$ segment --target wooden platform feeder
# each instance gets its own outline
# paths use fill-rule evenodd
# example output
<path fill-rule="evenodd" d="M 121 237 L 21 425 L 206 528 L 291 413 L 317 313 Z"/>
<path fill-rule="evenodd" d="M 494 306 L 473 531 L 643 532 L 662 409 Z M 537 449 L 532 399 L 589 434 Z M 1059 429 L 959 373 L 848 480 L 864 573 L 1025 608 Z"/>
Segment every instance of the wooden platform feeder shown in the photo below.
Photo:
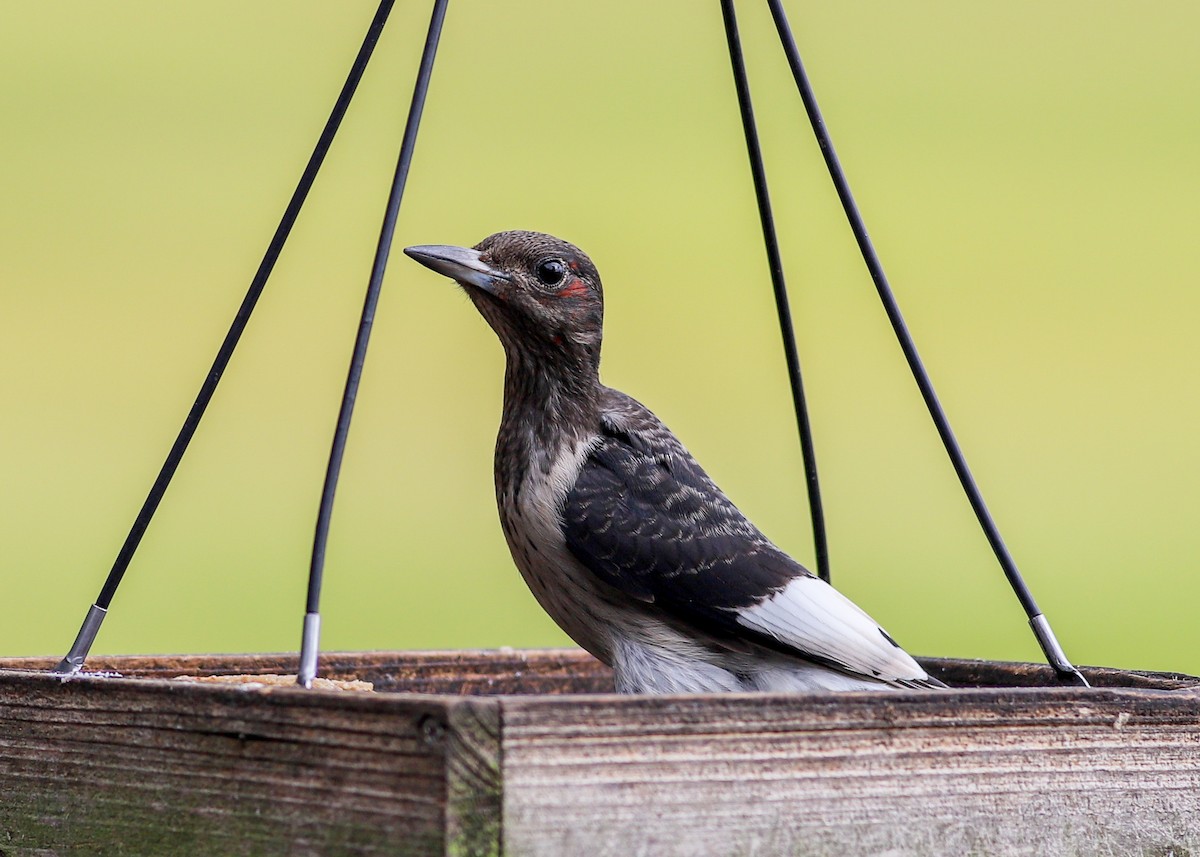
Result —
<path fill-rule="evenodd" d="M 1174 674 L 1086 669 L 1092 689 L 1059 686 L 1048 666 L 926 659 L 925 668 L 958 689 L 944 692 L 628 697 L 613 695 L 608 670 L 581 652 L 568 651 L 332 654 L 322 658 L 322 676 L 373 681 L 376 692 L 306 691 L 291 686 L 182 682 L 174 677 L 288 672 L 295 656 L 202 656 L 94 658 L 89 668 L 122 674 L 62 681 L 42 672 L 51 660 L 0 659 L 0 856 L 21 855 L 587 855 L 1024 855 L 1200 855 L 1200 679 Z"/>

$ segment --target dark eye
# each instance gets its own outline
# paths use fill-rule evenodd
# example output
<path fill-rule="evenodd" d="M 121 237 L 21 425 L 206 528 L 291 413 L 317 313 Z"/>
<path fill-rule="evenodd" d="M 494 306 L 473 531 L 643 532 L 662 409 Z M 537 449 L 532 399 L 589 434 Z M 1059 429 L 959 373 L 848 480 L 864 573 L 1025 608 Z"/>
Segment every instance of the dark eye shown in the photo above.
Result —
<path fill-rule="evenodd" d="M 536 275 L 543 284 L 549 286 L 554 286 L 561 282 L 565 275 L 565 266 L 563 262 L 557 259 L 548 259 L 539 262 L 535 270 Z"/>

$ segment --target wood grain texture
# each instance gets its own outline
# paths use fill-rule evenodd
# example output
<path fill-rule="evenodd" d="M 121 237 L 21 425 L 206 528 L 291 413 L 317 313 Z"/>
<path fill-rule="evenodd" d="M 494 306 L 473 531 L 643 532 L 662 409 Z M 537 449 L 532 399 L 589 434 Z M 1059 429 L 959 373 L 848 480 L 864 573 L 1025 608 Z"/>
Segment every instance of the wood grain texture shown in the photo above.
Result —
<path fill-rule="evenodd" d="M 499 705 L 492 702 L 469 701 L 452 707 L 445 734 L 447 799 L 446 816 L 447 854 L 496 857 L 501 853 L 503 784 L 501 768 L 501 735 Z"/>
<path fill-rule="evenodd" d="M 1200 698 L 1188 691 L 1019 689 L 881 694 L 645 698 L 593 697 L 504 701 L 505 852 L 514 855 L 765 855 L 928 854 L 1050 855 L 1196 854 L 1200 849 Z"/>
<path fill-rule="evenodd" d="M 612 692 L 613 684 L 611 670 L 579 649 L 533 650 L 503 649 L 414 652 L 329 652 L 320 654 L 319 675 L 330 679 L 372 681 L 377 691 L 469 695 Z M 181 675 L 215 675 L 296 672 L 297 657 L 294 653 L 273 654 L 114 656 L 89 658 L 88 671 L 115 671 L 132 678 L 168 678 Z M 51 670 L 58 664 L 59 658 L 0 658 L 0 669 Z"/>
<path fill-rule="evenodd" d="M 1176 674 L 1085 669 L 1095 689 L 1061 687 L 1049 667 L 922 658 L 927 670 L 962 689 L 947 692 L 629 697 L 599 692 L 612 687 L 610 671 L 580 651 L 509 652 L 335 653 L 322 656 L 323 676 L 370 681 L 393 692 L 351 693 L 172 682 L 173 675 L 289 672 L 294 655 L 236 655 L 97 658 L 88 664 L 127 676 L 62 681 L 41 673 L 11 671 L 52 667 L 55 659 L 0 660 L 0 855 L 439 855 L 535 857 L 542 855 L 722 855 L 945 854 L 1200 855 L 1200 679 Z"/>
<path fill-rule="evenodd" d="M 515 695 L 612 692 L 613 684 L 611 670 L 580 649 L 524 650 L 505 649 L 396 652 L 337 652 L 321 653 L 319 675 L 330 679 L 372 681 L 378 691 L 466 695 Z M 90 671 L 114 671 L 126 676 L 144 678 L 168 678 L 180 675 L 215 675 L 295 672 L 298 657 L 292 653 L 269 654 L 120 656 L 92 657 L 87 664 Z M 955 687 L 1054 687 L 1062 684 L 1054 670 L 1043 664 L 1034 664 L 922 657 L 917 660 L 932 674 Z M 1199 679 L 1176 673 L 1135 671 L 1085 666 L 1081 669 L 1095 687 L 1136 687 L 1172 689 L 1196 685 Z M 0 669 L 48 671 L 58 665 L 58 658 L 0 658 Z"/>
<path fill-rule="evenodd" d="M 282 689 L 248 690 L 157 681 L 86 679 L 63 683 L 49 676 L 0 674 L 0 853 L 193 855 L 240 854 L 353 855 L 446 853 L 448 741 L 429 724 L 447 724 L 459 717 L 460 700 L 435 697 L 405 697 Z"/>

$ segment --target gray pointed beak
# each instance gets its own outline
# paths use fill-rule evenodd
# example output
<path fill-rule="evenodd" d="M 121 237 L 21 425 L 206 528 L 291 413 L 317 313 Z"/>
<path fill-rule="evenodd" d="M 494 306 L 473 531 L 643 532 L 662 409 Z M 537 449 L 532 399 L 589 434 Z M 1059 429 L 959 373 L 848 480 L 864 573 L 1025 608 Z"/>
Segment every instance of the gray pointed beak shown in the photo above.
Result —
<path fill-rule="evenodd" d="M 509 276 L 491 267 L 481 260 L 481 255 L 477 250 L 450 245 L 422 245 L 404 248 L 405 254 L 436 272 L 451 278 L 462 284 L 472 286 L 497 296 L 497 283 L 510 281 Z"/>

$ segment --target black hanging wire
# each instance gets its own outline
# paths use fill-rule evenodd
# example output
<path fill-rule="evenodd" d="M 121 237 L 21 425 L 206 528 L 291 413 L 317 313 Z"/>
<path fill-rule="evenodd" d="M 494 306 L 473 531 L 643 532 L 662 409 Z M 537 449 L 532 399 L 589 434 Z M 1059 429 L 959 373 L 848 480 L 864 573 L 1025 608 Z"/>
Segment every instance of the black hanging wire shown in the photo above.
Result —
<path fill-rule="evenodd" d="M 377 247 L 337 422 L 320 503 L 311 559 L 297 683 L 310 688 L 316 674 L 319 640 L 319 605 L 328 536 L 337 484 L 376 309 L 389 256 L 396 223 L 412 158 L 447 6 L 449 0 L 435 0 L 408 115 L 401 147 Z"/>
<path fill-rule="evenodd" d="M 761 152 L 734 8 L 732 0 L 720 0 L 735 85 L 773 288 L 795 414 L 798 427 L 811 517 L 818 577 L 828 582 L 830 578 L 828 547 L 815 453 L 783 268 L 772 212 L 766 175 Z"/>
<path fill-rule="evenodd" d="M 96 600 L 89 610 L 71 649 L 53 672 L 60 675 L 72 675 L 82 668 L 117 589 L 139 545 L 210 402 L 287 240 L 338 130 L 374 50 L 395 0 L 381 0 L 335 104 L 242 302 L 160 471 L 139 511 Z"/>
<path fill-rule="evenodd" d="M 1067 658 L 1048 621 L 1034 599 L 1002 537 L 971 472 L 907 327 L 851 191 L 806 73 L 781 0 L 767 0 L 771 13 L 800 95 L 843 208 L 886 313 L 939 435 L 970 504 L 1001 567 L 1029 620 L 1032 629 L 1049 663 L 1064 677 L 1072 677 L 1084 686 L 1089 686 L 1087 680 Z"/>

